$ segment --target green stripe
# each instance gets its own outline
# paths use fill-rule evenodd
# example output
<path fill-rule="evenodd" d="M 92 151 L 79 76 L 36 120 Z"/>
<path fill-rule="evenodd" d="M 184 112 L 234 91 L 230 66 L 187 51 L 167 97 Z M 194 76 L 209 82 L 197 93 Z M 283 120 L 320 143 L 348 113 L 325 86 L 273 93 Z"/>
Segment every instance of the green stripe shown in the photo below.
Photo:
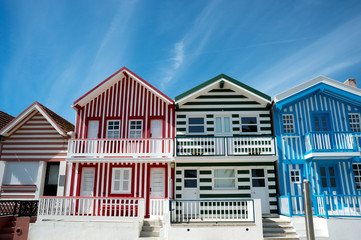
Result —
<path fill-rule="evenodd" d="M 234 118 L 238 118 L 239 116 L 239 114 L 232 114 L 233 119 Z"/>
<path fill-rule="evenodd" d="M 201 176 L 203 174 L 212 174 L 212 171 L 205 170 L 201 170 L 200 172 Z"/>
<path fill-rule="evenodd" d="M 176 115 L 176 118 L 186 118 L 186 115 Z"/>
<path fill-rule="evenodd" d="M 250 178 L 238 178 L 238 182 L 250 182 Z"/>
<path fill-rule="evenodd" d="M 269 193 L 269 197 L 276 197 L 278 195 L 275 193 Z"/>
<path fill-rule="evenodd" d="M 182 187 L 180 186 L 176 186 L 176 190 L 182 190 Z"/>
<path fill-rule="evenodd" d="M 274 169 L 271 169 L 267 170 L 267 173 L 272 174 L 270 173 L 275 173 L 275 170 Z"/>
<path fill-rule="evenodd" d="M 200 186 L 200 190 L 212 190 L 212 186 Z"/>
<path fill-rule="evenodd" d="M 182 195 L 180 194 L 176 194 L 176 198 L 178 199 L 182 198 Z"/>
<path fill-rule="evenodd" d="M 250 171 L 248 170 L 238 170 L 237 173 L 240 174 L 249 174 Z"/>
<path fill-rule="evenodd" d="M 176 173 L 177 175 L 181 175 L 182 173 L 182 171 L 178 171 L 177 169 Z"/>
<path fill-rule="evenodd" d="M 233 127 L 233 131 L 240 131 L 240 128 L 238 127 Z"/>
<path fill-rule="evenodd" d="M 233 90 L 229 89 L 213 89 L 208 92 L 235 92 Z"/>
<path fill-rule="evenodd" d="M 212 163 L 214 162 L 209 162 L 205 163 L 204 162 L 200 163 L 176 163 L 176 166 L 179 167 L 193 167 L 197 166 L 202 167 L 213 167 L 217 166 L 221 167 L 226 166 L 266 166 L 272 166 L 275 164 L 272 162 L 238 162 L 232 163 L 218 162 Z"/>
<path fill-rule="evenodd" d="M 251 187 L 249 186 L 238 186 L 238 190 L 250 190 Z"/>
<path fill-rule="evenodd" d="M 177 131 L 186 131 L 186 128 L 176 128 Z"/>
<path fill-rule="evenodd" d="M 260 117 L 270 117 L 270 114 L 260 114 Z"/>
<path fill-rule="evenodd" d="M 210 178 L 200 178 L 200 182 L 212 182 L 212 179 Z"/>
<path fill-rule="evenodd" d="M 271 212 L 269 213 L 274 214 L 278 214 L 278 210 L 277 209 L 273 209 L 269 211 Z"/>
<path fill-rule="evenodd" d="M 205 105 L 216 105 L 214 106 L 221 105 L 259 105 L 261 104 L 255 101 L 241 101 L 243 102 L 235 101 L 221 101 L 219 102 L 188 102 L 183 105 L 189 105 L 193 106 L 200 105 L 198 106 Z"/>
<path fill-rule="evenodd" d="M 249 198 L 252 196 L 249 194 L 200 194 L 200 198 Z"/>
<path fill-rule="evenodd" d="M 197 99 L 220 99 L 224 98 L 222 99 L 227 98 L 247 98 L 246 96 L 242 95 L 200 95 L 202 96 L 198 96 Z"/>
<path fill-rule="evenodd" d="M 182 182 L 182 179 L 181 178 L 177 178 L 176 181 L 177 182 Z"/>
<path fill-rule="evenodd" d="M 232 124 L 239 124 L 241 122 L 237 121 L 232 121 Z"/>
<path fill-rule="evenodd" d="M 208 114 L 207 113 L 206 118 L 213 118 L 213 114 Z"/>
<path fill-rule="evenodd" d="M 214 128 L 207 128 L 207 131 L 214 131 Z"/>
<path fill-rule="evenodd" d="M 277 205 L 278 205 L 277 201 L 272 201 L 271 200 L 270 205 L 274 205 L 272 206 Z"/>
<path fill-rule="evenodd" d="M 276 186 L 274 185 L 269 185 L 268 188 L 268 189 L 272 190 L 270 189 L 276 189 Z"/>
<path fill-rule="evenodd" d="M 181 112 L 197 112 L 201 111 L 214 112 L 232 111 L 245 112 L 254 112 L 263 111 L 267 111 L 270 109 L 266 108 L 200 108 L 202 107 L 196 109 L 192 108 L 189 108 L 191 109 L 183 108 L 176 111 Z"/>
<path fill-rule="evenodd" d="M 179 125 L 186 125 L 186 121 L 177 121 L 176 124 Z"/>
<path fill-rule="evenodd" d="M 207 124 L 214 124 L 214 121 L 207 121 Z"/>
<path fill-rule="evenodd" d="M 275 178 L 268 178 L 269 183 L 270 182 L 274 182 L 275 180 Z"/>
<path fill-rule="evenodd" d="M 260 124 L 271 124 L 271 121 L 267 120 L 267 122 L 265 119 L 264 121 L 260 121 Z"/>
<path fill-rule="evenodd" d="M 260 128 L 262 132 L 263 129 L 264 131 L 267 130 L 272 130 L 272 128 L 270 127 L 262 127 Z"/>

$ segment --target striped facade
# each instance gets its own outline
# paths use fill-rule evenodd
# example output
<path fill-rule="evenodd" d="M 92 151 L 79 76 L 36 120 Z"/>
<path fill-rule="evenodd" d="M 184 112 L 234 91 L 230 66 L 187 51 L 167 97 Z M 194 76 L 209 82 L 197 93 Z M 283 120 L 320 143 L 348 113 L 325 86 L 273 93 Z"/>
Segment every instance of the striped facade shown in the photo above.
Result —
<path fill-rule="evenodd" d="M 271 104 L 270 97 L 223 74 L 222 74 L 176 97 L 176 174 L 175 195 L 177 199 L 190 200 L 190 196 L 187 192 L 187 172 L 193 170 L 197 177 L 196 199 L 222 199 L 261 198 L 253 194 L 252 181 L 258 181 L 252 178 L 252 170 L 259 169 L 264 175 L 261 181 L 266 182 L 263 191 L 264 213 L 277 213 L 276 185 L 274 163 L 276 159 L 275 149 L 273 143 L 270 108 Z M 215 179 L 217 172 L 222 169 L 226 171 L 231 171 L 234 179 L 234 185 L 226 190 L 218 187 Z M 203 119 L 203 132 L 192 133 L 192 121 L 199 118 Z M 251 126 L 246 126 L 245 120 L 254 119 Z M 243 149 L 237 149 L 236 145 L 241 147 Z M 246 128 L 251 127 L 252 131 Z M 265 146 L 266 142 L 270 145 Z"/>
<path fill-rule="evenodd" d="M 174 102 L 158 90 L 126 68 L 123 68 L 101 83 L 75 102 L 73 107 L 76 111 L 76 123 L 74 145 L 78 141 L 77 147 L 72 148 L 77 154 L 69 153 L 67 159 L 68 176 L 66 186 L 66 196 L 86 196 L 124 198 L 132 197 L 146 199 L 146 213 L 149 217 L 149 206 L 151 198 L 172 198 L 173 194 L 172 183 L 175 168 L 171 168 L 171 164 L 174 160 L 173 155 L 174 121 Z M 152 174 L 161 174 L 161 184 L 158 196 L 149 189 L 155 188 Z M 117 183 L 115 170 L 123 174 L 120 183 L 124 189 L 118 191 L 114 190 Z M 96 136 L 89 137 L 89 123 L 96 121 Z M 161 129 L 155 137 L 152 129 L 153 120 L 161 123 Z M 109 136 L 110 122 L 117 122 L 117 131 L 115 135 Z M 87 154 L 82 150 L 83 144 L 96 143 Z M 134 135 L 136 127 L 131 124 L 137 121 L 138 133 Z M 84 169 L 92 174 L 85 179 Z M 101 143 L 108 144 L 101 147 Z M 89 188 L 85 192 L 83 188 Z"/>
<path fill-rule="evenodd" d="M 360 115 L 361 111 L 361 105 L 359 101 L 361 94 L 360 90 L 324 77 L 319 77 L 277 96 L 273 107 L 279 159 L 279 168 L 280 190 L 281 194 L 302 195 L 302 181 L 307 178 L 311 183 L 313 194 L 319 195 L 324 192 L 351 195 L 357 194 L 359 190 L 356 187 L 353 165 L 360 162 L 359 141 L 359 137 L 358 133 L 353 132 L 350 126 L 350 114 Z M 310 152 L 307 148 L 308 143 L 308 136 L 316 135 L 315 118 L 320 115 L 324 116 L 328 119 L 327 128 L 327 139 L 331 138 L 332 145 L 325 151 L 319 150 L 319 146 L 315 146 Z M 326 190 L 323 186 L 321 172 L 325 166 L 334 168 L 336 172 L 336 186 L 331 192 Z M 354 144 L 355 148 L 342 149 L 342 147 L 337 145 L 345 143 L 344 139 L 340 141 L 331 137 L 333 135 L 340 136 L 350 134 L 352 143 Z M 292 115 L 294 129 L 292 133 L 285 132 L 284 121 L 285 116 Z M 291 172 L 300 172 L 300 178 L 295 178 L 290 176 Z M 317 135 L 319 138 L 313 140 L 322 141 L 321 135 Z"/>
<path fill-rule="evenodd" d="M 65 169 L 60 167 L 60 163 L 65 166 L 65 162 L 69 137 L 63 129 L 59 127 L 52 117 L 47 113 L 48 109 L 38 103 L 34 103 L 24 112 L 17 117 L 8 125 L 3 128 L 2 132 L 1 151 L 0 155 L 1 159 L 1 170 L 3 170 L 1 192 L 0 198 L 5 199 L 37 199 L 39 195 L 48 194 L 45 186 L 47 179 L 46 172 L 50 165 L 54 165 L 57 170 L 52 173 L 57 175 L 52 177 L 58 179 L 59 169 L 63 169 L 60 173 L 64 179 Z M 60 185 L 53 190 L 53 194 L 63 195 L 63 183 L 56 182 L 52 185 Z M 70 127 L 72 125 L 67 123 Z"/>

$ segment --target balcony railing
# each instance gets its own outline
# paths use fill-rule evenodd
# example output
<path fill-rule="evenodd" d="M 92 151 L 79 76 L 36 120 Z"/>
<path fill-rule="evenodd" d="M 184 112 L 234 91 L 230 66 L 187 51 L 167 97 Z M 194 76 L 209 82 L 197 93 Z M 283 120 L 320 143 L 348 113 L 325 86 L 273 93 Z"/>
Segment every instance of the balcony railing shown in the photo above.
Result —
<path fill-rule="evenodd" d="M 69 141 L 68 146 L 68 157 L 115 157 L 119 156 L 126 157 L 173 157 L 173 139 L 139 139 L 133 138 L 135 139 L 74 139 Z"/>
<path fill-rule="evenodd" d="M 144 199 L 134 198 L 122 198 L 100 197 L 40 197 L 39 202 L 38 219 L 104 219 L 127 220 L 143 218 L 144 214 Z"/>
<path fill-rule="evenodd" d="M 21 217 L 24 216 L 28 217 L 37 216 L 38 206 L 38 201 L 36 200 L 29 201 L 7 200 L 1 200 L 0 203 L 0 216 L 17 216 Z"/>
<path fill-rule="evenodd" d="M 179 156 L 205 155 L 208 156 L 227 156 L 250 155 L 275 155 L 274 137 L 268 137 L 258 136 L 256 137 L 176 137 L 176 154 Z"/>
<path fill-rule="evenodd" d="M 356 144 L 355 137 L 353 132 L 310 132 L 305 135 L 305 141 L 306 153 L 313 152 L 355 152 L 359 150 Z"/>
<path fill-rule="evenodd" d="M 255 222 L 254 203 L 254 199 L 231 199 L 229 200 L 170 200 L 170 209 L 171 213 L 170 217 L 172 223 L 193 222 Z"/>

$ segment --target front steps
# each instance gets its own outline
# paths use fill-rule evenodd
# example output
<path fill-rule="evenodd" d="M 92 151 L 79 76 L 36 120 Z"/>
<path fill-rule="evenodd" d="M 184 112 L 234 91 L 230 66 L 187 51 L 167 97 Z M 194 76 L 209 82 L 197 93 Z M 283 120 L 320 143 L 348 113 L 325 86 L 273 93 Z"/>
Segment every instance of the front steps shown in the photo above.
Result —
<path fill-rule="evenodd" d="M 8 221 L 6 225 L 0 230 L 0 240 L 12 240 L 14 236 L 16 223 L 16 219 L 15 217 L 11 217 Z"/>
<path fill-rule="evenodd" d="M 159 240 L 160 238 L 160 234 L 162 227 L 162 221 L 158 220 L 153 220 L 145 219 L 143 223 L 142 232 L 141 230 L 139 239 L 150 240 Z"/>
<path fill-rule="evenodd" d="M 264 218 L 263 219 L 263 235 L 265 240 L 275 240 L 279 239 L 288 240 L 299 240 L 299 238 L 291 222 L 287 218 L 280 216 L 282 217 Z"/>

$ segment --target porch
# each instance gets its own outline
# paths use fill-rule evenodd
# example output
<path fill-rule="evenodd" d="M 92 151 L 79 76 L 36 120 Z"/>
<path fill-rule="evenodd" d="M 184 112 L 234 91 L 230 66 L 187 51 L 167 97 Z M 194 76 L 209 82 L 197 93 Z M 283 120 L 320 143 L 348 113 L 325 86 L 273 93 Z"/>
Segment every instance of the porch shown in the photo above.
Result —
<path fill-rule="evenodd" d="M 313 212 L 314 216 L 329 218 L 330 217 L 346 217 L 361 218 L 361 195 L 344 195 L 328 194 L 324 193 L 321 195 L 312 195 L 312 202 Z M 304 212 L 303 195 L 293 195 L 290 194 L 282 196 L 278 196 L 279 201 L 279 210 L 280 214 L 290 216 L 303 216 Z"/>
<path fill-rule="evenodd" d="M 275 155 L 274 137 L 255 136 L 239 137 L 215 137 L 176 137 L 176 156 L 195 156 L 199 155 L 214 156 L 231 156 L 254 155 Z"/>

